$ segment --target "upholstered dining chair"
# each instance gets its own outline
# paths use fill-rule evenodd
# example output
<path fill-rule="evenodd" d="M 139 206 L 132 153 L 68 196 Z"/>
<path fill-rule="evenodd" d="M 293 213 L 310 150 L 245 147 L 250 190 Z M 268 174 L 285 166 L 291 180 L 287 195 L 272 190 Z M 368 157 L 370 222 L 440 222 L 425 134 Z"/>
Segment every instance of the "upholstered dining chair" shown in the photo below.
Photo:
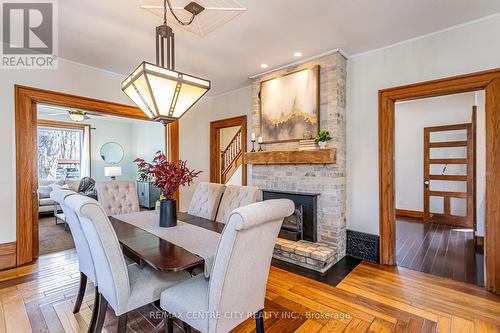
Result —
<path fill-rule="evenodd" d="M 218 207 L 225 189 L 225 185 L 221 184 L 205 182 L 200 182 L 197 186 L 190 203 L 188 210 L 189 214 L 207 219 L 214 220 L 216 216 L 217 210 Z"/>
<path fill-rule="evenodd" d="M 75 304 L 73 309 L 73 313 L 78 313 L 80 310 L 83 298 L 84 297 L 88 278 L 94 283 L 95 288 L 96 300 L 98 293 L 98 289 L 95 271 L 94 264 L 88 243 L 81 227 L 80 222 L 75 212 L 66 206 L 64 201 L 68 196 L 77 195 L 76 192 L 68 190 L 55 190 L 50 193 L 50 197 L 59 204 L 65 215 L 66 222 L 69 226 L 74 242 L 79 263 L 80 277 L 80 283 Z M 96 303 L 94 303 L 94 307 L 89 327 L 89 332 L 92 330 L 96 320 L 97 310 Z"/>
<path fill-rule="evenodd" d="M 263 312 L 266 287 L 275 242 L 284 218 L 292 214 L 294 210 L 294 203 L 287 199 L 279 199 L 259 202 L 235 209 L 230 215 L 228 222 L 221 235 L 215 256 L 210 278 L 206 279 L 203 273 L 163 291 L 160 302 L 162 310 L 166 310 L 165 325 L 167 332 L 172 332 L 173 326 L 172 315 L 176 316 L 186 324 L 191 326 L 203 333 L 217 333 L 228 332 L 256 312 L 256 332 L 263 333 Z"/>
<path fill-rule="evenodd" d="M 138 195 L 136 183 L 135 181 L 98 181 L 96 185 L 98 200 L 108 216 L 136 212 L 140 211 Z"/>
<path fill-rule="evenodd" d="M 233 210 L 239 207 L 254 203 L 260 199 L 259 197 L 261 192 L 258 187 L 250 186 L 227 185 L 221 200 L 216 218 L 216 221 L 224 223 L 227 223 L 230 215 Z"/>
<path fill-rule="evenodd" d="M 141 269 L 136 263 L 127 266 L 116 234 L 107 216 L 106 212 L 97 201 L 91 198 L 79 195 L 72 195 L 65 198 L 65 204 L 71 209 L 76 212 L 89 245 L 93 260 L 95 264 L 95 270 L 99 288 L 98 301 L 98 309 L 94 332 L 101 332 L 103 326 L 108 303 L 118 317 L 118 333 L 126 332 L 128 312 L 158 300 L 162 291 L 190 277 L 187 272 L 169 273 L 161 273 L 146 266 Z"/>

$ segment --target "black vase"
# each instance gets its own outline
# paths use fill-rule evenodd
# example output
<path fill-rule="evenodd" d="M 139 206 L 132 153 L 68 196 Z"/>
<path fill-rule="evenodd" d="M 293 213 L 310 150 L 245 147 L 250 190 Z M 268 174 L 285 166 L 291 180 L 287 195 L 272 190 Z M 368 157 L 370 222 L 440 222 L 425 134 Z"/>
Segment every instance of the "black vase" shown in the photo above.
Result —
<path fill-rule="evenodd" d="M 171 199 L 167 199 L 169 200 L 161 200 L 160 203 L 160 209 L 159 226 L 162 227 L 173 227 L 177 225 L 177 216 L 176 201 Z"/>

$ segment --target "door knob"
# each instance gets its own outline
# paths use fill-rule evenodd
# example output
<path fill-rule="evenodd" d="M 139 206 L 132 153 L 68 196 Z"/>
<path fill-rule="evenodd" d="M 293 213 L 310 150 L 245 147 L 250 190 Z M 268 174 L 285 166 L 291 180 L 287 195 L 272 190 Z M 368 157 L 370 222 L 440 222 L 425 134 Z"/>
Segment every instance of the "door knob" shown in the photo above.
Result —
<path fill-rule="evenodd" d="M 428 187 L 430 183 L 429 180 L 425 180 L 424 183 L 425 186 Z"/>

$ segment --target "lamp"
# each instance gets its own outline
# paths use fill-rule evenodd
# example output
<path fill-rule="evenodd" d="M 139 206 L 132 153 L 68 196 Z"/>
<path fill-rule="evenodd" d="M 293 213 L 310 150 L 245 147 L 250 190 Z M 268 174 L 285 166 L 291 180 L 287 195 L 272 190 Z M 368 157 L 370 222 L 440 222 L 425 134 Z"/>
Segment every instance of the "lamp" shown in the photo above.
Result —
<path fill-rule="evenodd" d="M 156 65 L 143 61 L 122 83 L 121 88 L 141 109 L 150 119 L 166 124 L 179 118 L 195 104 L 211 87 L 211 81 L 175 71 L 174 38 L 172 28 L 167 25 L 166 19 L 167 5 L 175 19 L 182 25 L 188 25 L 192 23 L 196 15 L 203 11 L 204 7 L 195 3 L 185 9 L 192 13 L 191 19 L 187 22 L 180 21 L 173 11 L 169 0 L 164 0 L 164 24 L 156 27 Z M 167 62 L 165 67 L 165 57 L 164 46 L 165 40 L 167 45 Z"/>
<path fill-rule="evenodd" d="M 116 177 L 122 175 L 122 168 L 119 166 L 108 166 L 104 168 L 106 178 L 107 177 L 111 177 L 111 180 L 116 180 Z"/>

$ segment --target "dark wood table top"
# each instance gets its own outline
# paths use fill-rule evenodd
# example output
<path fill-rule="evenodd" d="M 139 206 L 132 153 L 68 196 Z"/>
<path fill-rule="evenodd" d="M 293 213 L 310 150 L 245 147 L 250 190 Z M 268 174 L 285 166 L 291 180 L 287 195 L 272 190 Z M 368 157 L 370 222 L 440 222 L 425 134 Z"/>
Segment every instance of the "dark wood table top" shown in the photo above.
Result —
<path fill-rule="evenodd" d="M 135 226 L 114 217 L 110 216 L 110 220 L 120 242 L 123 248 L 123 253 L 128 257 L 142 266 L 146 264 L 159 271 L 164 272 L 175 272 L 192 269 L 199 266 L 203 266 L 204 262 L 203 258 L 183 248 Z M 222 223 L 205 219 L 185 213 L 178 213 L 178 220 L 219 233 L 221 233 L 225 225 Z"/>

